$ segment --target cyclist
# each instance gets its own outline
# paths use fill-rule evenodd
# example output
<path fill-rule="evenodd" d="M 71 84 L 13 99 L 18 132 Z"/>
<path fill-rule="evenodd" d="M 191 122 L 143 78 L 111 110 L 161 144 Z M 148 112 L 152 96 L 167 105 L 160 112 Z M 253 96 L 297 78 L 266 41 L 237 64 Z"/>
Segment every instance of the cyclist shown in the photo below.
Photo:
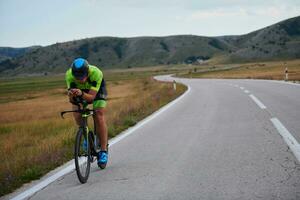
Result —
<path fill-rule="evenodd" d="M 105 82 L 103 78 L 103 74 L 101 70 L 95 66 L 89 64 L 86 59 L 80 58 L 76 58 L 73 62 L 70 69 L 67 70 L 66 75 L 66 81 L 68 89 L 68 94 L 70 101 L 73 105 L 73 109 L 77 108 L 74 104 L 75 102 L 74 97 L 79 97 L 88 102 L 93 104 L 93 108 L 95 111 L 94 119 L 97 133 L 100 139 L 101 150 L 97 156 L 98 166 L 104 168 L 108 160 L 108 140 L 107 127 L 105 119 L 105 115 L 106 99 L 107 94 Z M 82 125 L 81 117 L 79 113 L 74 113 L 74 117 L 76 122 L 78 126 Z"/>

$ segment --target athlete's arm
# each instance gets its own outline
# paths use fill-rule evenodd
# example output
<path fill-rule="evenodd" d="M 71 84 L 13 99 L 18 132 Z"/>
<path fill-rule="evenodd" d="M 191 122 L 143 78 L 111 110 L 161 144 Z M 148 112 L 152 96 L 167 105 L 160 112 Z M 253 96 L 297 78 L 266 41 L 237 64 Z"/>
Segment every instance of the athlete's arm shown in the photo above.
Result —
<path fill-rule="evenodd" d="M 92 86 L 89 91 L 88 93 L 84 92 L 83 91 L 79 92 L 78 96 L 81 96 L 82 94 L 82 98 L 86 100 L 86 101 L 91 103 L 95 99 L 98 92 L 100 88 L 103 77 L 103 76 L 102 72 L 98 69 L 93 71 L 95 72 L 91 74 L 90 79 L 92 82 Z"/>
<path fill-rule="evenodd" d="M 75 90 L 73 89 L 68 89 L 68 92 L 67 93 L 69 98 L 69 102 L 74 103 L 75 103 L 74 98 L 74 97 L 78 96 L 75 94 Z"/>
<path fill-rule="evenodd" d="M 95 98 L 97 94 L 97 91 L 93 90 L 89 90 L 89 92 L 88 93 L 81 91 L 83 90 L 77 89 L 72 89 L 72 93 L 76 96 L 80 96 L 81 97 L 88 102 L 92 102 Z"/>
<path fill-rule="evenodd" d="M 90 92 L 86 93 L 82 91 L 81 90 L 82 94 L 82 98 L 86 100 L 88 102 L 93 102 L 93 101 L 95 98 L 97 94 L 97 91 L 93 90 L 89 90 L 89 91 Z"/>

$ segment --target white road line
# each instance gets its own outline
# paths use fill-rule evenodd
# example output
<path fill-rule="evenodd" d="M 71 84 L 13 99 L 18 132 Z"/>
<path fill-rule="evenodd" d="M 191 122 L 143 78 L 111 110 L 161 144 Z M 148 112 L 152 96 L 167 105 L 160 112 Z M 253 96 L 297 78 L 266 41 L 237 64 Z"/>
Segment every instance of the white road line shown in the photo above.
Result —
<path fill-rule="evenodd" d="M 188 90 L 183 94 L 179 97 L 155 112 L 141 121 L 136 124 L 135 126 L 128 129 L 122 133 L 118 136 L 109 140 L 109 145 L 111 146 L 117 143 L 126 137 L 130 135 L 135 131 L 156 117 L 181 100 L 191 91 L 191 89 L 188 85 Z M 44 188 L 61 177 L 71 172 L 75 169 L 75 165 L 73 160 L 72 164 L 69 165 L 65 168 L 34 186 L 25 191 L 10 200 L 22 200 L 31 196 L 40 190 Z"/>
<path fill-rule="evenodd" d="M 244 90 L 244 87 L 240 87 L 240 89 Z"/>
<path fill-rule="evenodd" d="M 190 88 L 188 85 L 188 90 L 182 95 L 178 98 L 165 106 L 143 120 L 138 123 L 134 126 L 128 129 L 121 134 L 114 138 L 110 140 L 109 145 L 111 146 L 131 134 L 136 130 L 143 126 L 145 124 L 159 115 L 170 107 L 175 104 L 182 99 L 185 95 L 189 93 L 191 89 Z"/>
<path fill-rule="evenodd" d="M 69 173 L 74 170 L 75 166 L 74 163 L 73 163 L 55 174 L 46 179 L 29 189 L 25 191 L 10 200 L 22 200 L 31 196 L 35 193 L 49 185 L 49 184 L 53 182 L 59 178 Z"/>
<path fill-rule="evenodd" d="M 244 90 L 244 91 L 246 94 L 251 93 L 247 90 Z"/>
<path fill-rule="evenodd" d="M 282 123 L 276 118 L 272 118 L 270 119 L 274 126 L 275 126 L 279 133 L 283 138 L 291 150 L 294 154 L 298 161 L 300 162 L 300 145 L 290 132 L 286 129 Z"/>
<path fill-rule="evenodd" d="M 248 96 L 251 97 L 254 102 L 262 109 L 266 109 L 266 106 L 258 99 L 253 95 L 251 94 Z"/>

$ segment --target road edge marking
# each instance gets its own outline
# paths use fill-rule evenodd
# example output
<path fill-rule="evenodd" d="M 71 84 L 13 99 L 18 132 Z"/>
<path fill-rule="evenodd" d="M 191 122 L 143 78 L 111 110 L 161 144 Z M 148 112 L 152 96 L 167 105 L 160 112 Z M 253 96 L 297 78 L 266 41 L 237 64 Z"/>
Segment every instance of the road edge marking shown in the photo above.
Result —
<path fill-rule="evenodd" d="M 274 117 L 270 119 L 273 124 L 286 143 L 289 147 L 297 159 L 300 164 L 300 145 L 290 132 L 287 129 L 280 121 L 279 119 Z"/>
<path fill-rule="evenodd" d="M 55 181 L 61 177 L 69 173 L 75 169 L 74 163 L 64 168 L 53 175 L 49 177 L 37 184 L 21 193 L 16 196 L 10 199 L 13 200 L 19 200 L 27 198 L 31 196 L 42 189 L 49 185 L 51 183 Z M 74 160 L 72 161 L 74 162 Z"/>
<path fill-rule="evenodd" d="M 135 126 L 131 127 L 120 134 L 114 138 L 113 137 L 109 143 L 110 147 L 111 146 L 117 143 L 126 137 L 131 134 L 135 131 L 140 128 L 147 123 L 156 117 L 169 108 L 175 104 L 182 99 L 191 91 L 190 86 L 187 85 L 188 88 L 185 93 L 182 94 L 182 95 L 175 99 L 171 102 L 153 113 L 147 117 L 137 123 Z"/>

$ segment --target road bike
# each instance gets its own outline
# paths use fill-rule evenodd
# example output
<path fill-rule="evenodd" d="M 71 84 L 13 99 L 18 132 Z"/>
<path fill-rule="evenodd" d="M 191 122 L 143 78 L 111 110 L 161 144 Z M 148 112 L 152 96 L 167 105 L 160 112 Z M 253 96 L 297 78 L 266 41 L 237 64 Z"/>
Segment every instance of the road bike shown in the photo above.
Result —
<path fill-rule="evenodd" d="M 64 118 L 64 114 L 68 113 L 72 113 L 76 112 L 81 114 L 82 120 L 82 125 L 77 132 L 76 136 L 74 152 L 75 167 L 78 178 L 81 183 L 86 183 L 88 179 L 90 171 L 90 167 L 91 163 L 97 160 L 97 156 L 100 150 L 100 142 L 98 137 L 96 131 L 95 121 L 93 120 L 94 127 L 94 131 L 90 130 L 88 124 L 88 118 L 94 115 L 95 110 L 88 108 L 88 103 L 80 98 L 76 98 L 74 103 L 79 108 L 76 110 L 65 111 L 61 112 L 61 117 Z M 104 164 L 99 166 L 102 170 L 107 166 Z"/>

